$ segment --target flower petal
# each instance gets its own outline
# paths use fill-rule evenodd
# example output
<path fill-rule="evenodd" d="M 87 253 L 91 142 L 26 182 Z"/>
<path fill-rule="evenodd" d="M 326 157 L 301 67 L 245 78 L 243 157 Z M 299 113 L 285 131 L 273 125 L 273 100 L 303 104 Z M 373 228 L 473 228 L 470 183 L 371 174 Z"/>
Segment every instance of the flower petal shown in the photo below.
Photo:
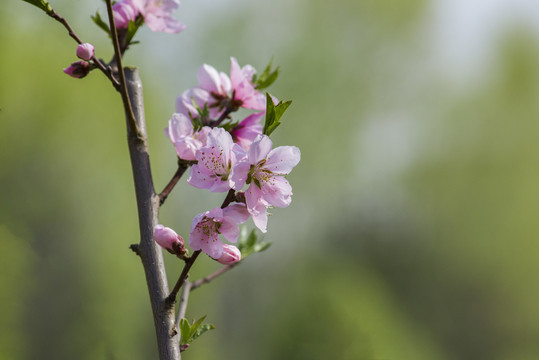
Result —
<path fill-rule="evenodd" d="M 268 170 L 275 174 L 289 174 L 292 170 L 300 161 L 301 155 L 299 148 L 292 146 L 281 146 L 272 150 L 268 155 L 266 163 L 264 164 L 263 168 Z"/>
<path fill-rule="evenodd" d="M 269 137 L 265 135 L 258 135 L 255 139 L 251 145 L 249 152 L 249 164 L 256 164 L 266 158 L 272 147 L 272 143 Z"/>

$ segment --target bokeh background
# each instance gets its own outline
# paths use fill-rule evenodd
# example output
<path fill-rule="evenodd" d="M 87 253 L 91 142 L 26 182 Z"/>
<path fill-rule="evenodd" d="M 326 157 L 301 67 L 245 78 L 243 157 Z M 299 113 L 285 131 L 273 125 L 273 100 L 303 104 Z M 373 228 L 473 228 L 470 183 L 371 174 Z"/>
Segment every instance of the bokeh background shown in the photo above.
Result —
<path fill-rule="evenodd" d="M 196 69 L 204 62 L 228 73 L 230 55 L 261 70 L 272 56 L 283 72 L 271 91 L 277 97 L 294 101 L 273 138 L 275 145 L 299 145 L 303 160 L 288 178 L 295 189 L 291 207 L 274 211 L 265 240 L 274 243 L 268 251 L 254 256 L 218 281 L 193 293 L 187 315 L 194 319 L 206 314 L 217 329 L 203 336 L 183 355 L 187 359 L 480 360 L 539 360 L 539 221 L 539 2 L 532 0 L 303 0 L 295 1 L 185 0 L 175 15 L 189 27 L 179 35 L 153 33 L 143 27 L 125 62 L 141 68 L 155 185 L 159 191 L 175 171 L 175 152 L 162 131 L 174 109 L 176 95 L 197 84 Z M 0 359 L 156 359 L 156 345 L 142 265 L 127 247 L 138 240 L 136 212 L 120 97 L 98 71 L 80 81 L 64 75 L 61 70 L 75 60 L 75 45 L 61 26 L 30 5 L 18 0 L 2 2 L 0 23 Z M 191 217 L 220 203 L 222 196 L 191 188 L 182 181 L 161 210 L 161 222 L 187 236 Z M 105 34 L 91 23 L 89 15 L 105 7 L 101 1 L 51 0 L 53 7 L 68 18 L 83 40 L 94 43 L 99 56 L 108 59 L 112 53 Z M 193 277 L 204 276 L 218 267 L 206 257 L 196 264 Z M 181 264 L 165 253 L 170 282 L 175 281 Z"/>

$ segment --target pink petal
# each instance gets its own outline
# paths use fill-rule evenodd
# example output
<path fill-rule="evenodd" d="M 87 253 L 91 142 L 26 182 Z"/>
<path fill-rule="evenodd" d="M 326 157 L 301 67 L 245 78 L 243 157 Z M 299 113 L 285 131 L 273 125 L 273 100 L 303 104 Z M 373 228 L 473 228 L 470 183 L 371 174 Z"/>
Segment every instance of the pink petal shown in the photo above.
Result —
<path fill-rule="evenodd" d="M 249 150 L 249 164 L 256 164 L 266 158 L 272 147 L 272 143 L 269 137 L 265 135 L 259 135 L 253 142 Z"/>
<path fill-rule="evenodd" d="M 272 206 L 281 207 L 285 207 L 289 206 L 291 202 L 292 188 L 289 183 L 284 177 L 278 176 L 274 176 L 269 179 L 263 183 L 262 188 L 262 199 Z"/>
<path fill-rule="evenodd" d="M 193 126 L 191 121 L 188 117 L 183 114 L 179 113 L 174 113 L 169 121 L 169 126 L 165 130 L 166 134 L 173 143 L 185 137 L 185 136 L 192 135 L 193 131 Z"/>
<path fill-rule="evenodd" d="M 223 217 L 238 224 L 244 223 L 248 219 L 249 215 L 246 205 L 238 203 L 230 205 L 223 209 Z"/>
<path fill-rule="evenodd" d="M 268 217 L 267 209 L 263 203 L 259 202 L 250 212 L 254 223 L 263 233 L 266 233 L 267 229 L 267 225 Z"/>
<path fill-rule="evenodd" d="M 300 161 L 301 155 L 299 148 L 292 146 L 281 146 L 274 149 L 268 154 L 266 162 L 262 168 L 270 171 L 275 174 L 289 174 L 292 170 Z"/>
<path fill-rule="evenodd" d="M 221 79 L 220 75 L 215 68 L 207 64 L 203 64 L 198 70 L 197 75 L 200 87 L 207 91 L 216 93 L 217 94 L 221 93 Z"/>
<path fill-rule="evenodd" d="M 208 174 L 206 169 L 197 165 L 193 165 L 190 171 L 190 175 L 187 181 L 190 185 L 200 189 L 210 189 L 215 183 L 217 179 L 210 174 Z"/>
<path fill-rule="evenodd" d="M 251 214 L 254 209 L 255 209 L 263 195 L 262 191 L 252 181 L 248 188 L 245 192 L 246 204 L 248 209 Z"/>
<path fill-rule="evenodd" d="M 239 234 L 239 227 L 237 223 L 233 221 L 225 219 L 220 225 L 219 230 L 219 231 L 228 241 L 232 242 L 236 242 L 238 238 Z"/>

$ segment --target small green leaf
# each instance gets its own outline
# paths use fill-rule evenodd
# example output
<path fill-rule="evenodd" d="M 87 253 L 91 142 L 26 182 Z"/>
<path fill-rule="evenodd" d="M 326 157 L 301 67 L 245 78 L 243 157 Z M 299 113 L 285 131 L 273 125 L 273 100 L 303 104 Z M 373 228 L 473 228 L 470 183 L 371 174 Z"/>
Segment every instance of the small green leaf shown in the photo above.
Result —
<path fill-rule="evenodd" d="M 184 318 L 183 317 L 180 321 L 180 322 L 181 344 L 184 345 L 188 343 L 190 343 L 189 342 L 191 327 L 188 320 Z"/>
<path fill-rule="evenodd" d="M 265 250 L 271 246 L 271 243 L 267 242 L 269 243 L 259 243 L 254 246 L 253 247 L 254 252 L 261 252 Z"/>
<path fill-rule="evenodd" d="M 144 24 L 143 19 L 139 14 L 135 20 L 136 21 L 130 21 L 128 25 L 126 37 L 126 44 L 131 45 L 138 43 L 139 42 L 133 42 L 132 40 L 140 27 Z"/>
<path fill-rule="evenodd" d="M 253 84 L 255 84 L 255 88 L 259 90 L 264 89 L 270 86 L 277 78 L 279 74 L 279 66 L 273 71 L 271 70 L 273 59 L 273 57 L 270 62 L 259 77 L 254 74 L 252 80 Z"/>
<path fill-rule="evenodd" d="M 215 326 L 211 324 L 203 324 L 199 326 L 198 326 L 194 334 L 192 335 L 191 340 L 192 341 L 193 341 L 206 332 L 210 330 L 216 329 L 215 328 Z"/>
<path fill-rule="evenodd" d="M 102 19 L 100 14 L 98 10 L 94 16 L 91 16 L 91 18 L 96 25 L 104 31 L 106 32 L 109 37 L 110 37 L 110 29 L 108 24 Z"/>
<path fill-rule="evenodd" d="M 270 94 L 266 92 L 266 116 L 264 128 L 263 133 L 264 134 L 269 136 L 280 124 L 280 119 L 286 110 L 290 105 L 292 101 L 280 101 L 276 106 L 273 102 L 273 100 L 270 95 Z"/>
<path fill-rule="evenodd" d="M 49 1 L 43 0 L 22 0 L 24 1 L 35 6 L 39 8 L 47 13 L 51 13 L 53 11 L 52 8 L 48 2 Z"/>

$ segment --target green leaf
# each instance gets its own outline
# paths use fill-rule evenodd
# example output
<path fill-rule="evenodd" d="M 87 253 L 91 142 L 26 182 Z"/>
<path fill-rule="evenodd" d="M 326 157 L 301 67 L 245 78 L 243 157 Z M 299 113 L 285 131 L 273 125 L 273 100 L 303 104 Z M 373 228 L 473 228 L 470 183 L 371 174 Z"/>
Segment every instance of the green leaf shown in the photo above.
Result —
<path fill-rule="evenodd" d="M 47 13 L 51 13 L 53 11 L 52 8 L 48 2 L 49 1 L 43 0 L 22 0 L 24 1 L 35 6 L 39 8 Z"/>
<path fill-rule="evenodd" d="M 197 328 L 191 338 L 191 341 L 193 341 L 206 332 L 210 330 L 216 329 L 215 328 L 215 326 L 211 324 L 203 324 L 198 327 Z"/>
<path fill-rule="evenodd" d="M 131 45 L 138 43 L 133 41 L 132 40 L 140 27 L 144 24 L 143 19 L 139 14 L 135 20 L 136 21 L 130 21 L 128 25 L 126 37 L 126 44 Z"/>
<path fill-rule="evenodd" d="M 188 343 L 189 343 L 190 333 L 191 327 L 188 320 L 184 318 L 183 317 L 180 321 L 180 322 L 181 344 L 184 345 Z"/>
<path fill-rule="evenodd" d="M 91 16 L 91 18 L 96 25 L 108 34 L 109 38 L 111 36 L 110 31 L 109 25 L 102 19 L 100 14 L 98 10 L 94 16 Z"/>
<path fill-rule="evenodd" d="M 292 101 L 280 101 L 276 106 L 273 102 L 273 100 L 270 95 L 270 94 L 266 92 L 266 116 L 264 128 L 263 133 L 264 134 L 269 136 L 280 124 L 280 119 L 286 110 L 290 105 Z"/>
<path fill-rule="evenodd" d="M 254 252 L 261 252 L 265 250 L 271 246 L 271 243 L 267 242 L 269 243 L 259 243 L 254 246 L 253 247 Z"/>
<path fill-rule="evenodd" d="M 206 315 L 195 321 L 191 326 L 187 319 L 183 318 L 180 321 L 181 345 L 185 345 L 190 343 L 206 332 L 210 330 L 215 329 L 215 326 L 211 324 L 202 324 L 202 323 L 206 317 Z"/>
<path fill-rule="evenodd" d="M 252 80 L 253 84 L 255 84 L 255 88 L 259 90 L 269 87 L 277 79 L 280 70 L 278 66 L 274 71 L 271 70 L 273 59 L 273 57 L 267 66 L 259 77 L 254 74 Z"/>

